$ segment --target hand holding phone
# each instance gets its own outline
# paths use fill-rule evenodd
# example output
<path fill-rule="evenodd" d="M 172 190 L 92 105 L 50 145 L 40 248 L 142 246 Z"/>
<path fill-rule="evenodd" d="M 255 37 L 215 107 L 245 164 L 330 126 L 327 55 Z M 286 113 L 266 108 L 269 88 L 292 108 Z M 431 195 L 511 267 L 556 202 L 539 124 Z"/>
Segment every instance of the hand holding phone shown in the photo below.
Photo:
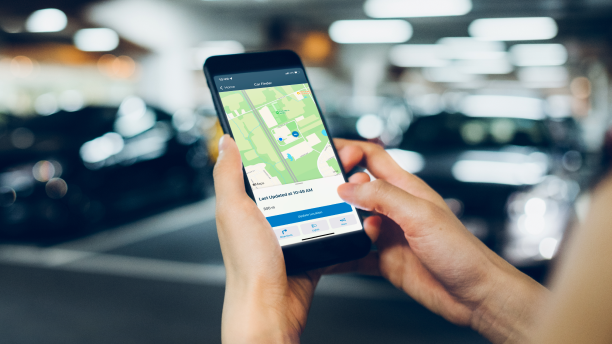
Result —
<path fill-rule="evenodd" d="M 224 343 L 244 342 L 249 343 L 280 343 L 299 342 L 299 338 L 304 328 L 316 285 L 323 273 L 346 272 L 373 273 L 377 272 L 376 256 L 372 255 L 359 261 L 345 263 L 328 268 L 312 270 L 301 274 L 287 276 L 282 251 L 277 238 L 264 216 L 253 201 L 245 193 L 241 160 L 237 145 L 229 136 L 225 135 L 220 142 L 220 154 L 214 171 L 217 208 L 216 212 L 217 228 L 226 271 L 226 294 L 223 311 L 222 336 Z M 378 230 L 379 218 L 375 217 L 366 220 L 366 229 L 372 233 Z M 369 181 L 369 177 L 363 172 L 350 177 L 352 183 L 361 183 Z"/>
<path fill-rule="evenodd" d="M 282 252 L 275 236 L 264 216 L 254 203 L 245 193 L 241 160 L 237 145 L 231 138 L 225 135 L 219 144 L 220 154 L 214 171 L 217 208 L 216 213 L 218 235 L 226 268 L 226 294 L 223 311 L 222 338 L 224 343 L 244 342 L 253 343 L 258 342 L 257 337 L 263 337 L 263 342 L 298 342 L 304 326 L 316 284 L 320 277 L 320 272 L 314 271 L 295 277 L 287 277 Z"/>
<path fill-rule="evenodd" d="M 338 196 L 336 188 L 347 181 L 332 140 L 299 57 L 291 51 L 269 52 L 210 57 L 205 64 L 204 69 L 223 130 L 234 138 L 242 159 L 246 193 L 252 198 L 272 228 L 282 248 L 287 271 L 293 273 L 330 265 L 363 257 L 369 252 L 371 243 L 364 231 L 362 221 L 356 209 Z"/>

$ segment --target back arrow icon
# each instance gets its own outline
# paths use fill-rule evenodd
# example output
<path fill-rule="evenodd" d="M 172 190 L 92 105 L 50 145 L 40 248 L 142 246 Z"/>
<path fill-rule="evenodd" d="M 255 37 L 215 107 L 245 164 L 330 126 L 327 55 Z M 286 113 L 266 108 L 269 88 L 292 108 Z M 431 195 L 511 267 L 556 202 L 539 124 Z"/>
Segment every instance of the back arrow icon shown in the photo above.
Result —
<path fill-rule="evenodd" d="M 223 86 L 220 86 L 220 90 L 223 90 Z"/>

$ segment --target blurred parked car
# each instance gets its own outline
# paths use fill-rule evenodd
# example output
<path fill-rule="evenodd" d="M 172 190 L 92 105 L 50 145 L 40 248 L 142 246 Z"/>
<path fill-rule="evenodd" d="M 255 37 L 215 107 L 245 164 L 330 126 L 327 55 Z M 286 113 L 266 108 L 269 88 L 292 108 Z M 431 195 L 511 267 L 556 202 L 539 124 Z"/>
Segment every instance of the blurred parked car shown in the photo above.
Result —
<path fill-rule="evenodd" d="M 560 146 L 555 143 L 551 128 L 558 134 L 560 122 L 550 123 L 546 121 L 521 118 L 470 117 L 459 114 L 442 113 L 438 115 L 418 118 L 409 127 L 399 148 L 388 150 L 402 167 L 420 177 L 442 195 L 453 212 L 459 217 L 469 230 L 509 261 L 519 267 L 540 266 L 553 257 L 557 247 L 574 216 L 573 203 L 581 188 L 574 178 L 581 168 L 582 155 L 579 144 Z M 565 126 L 570 131 L 565 133 L 572 136 L 571 127 Z"/>
<path fill-rule="evenodd" d="M 90 107 L 74 112 L 59 112 L 49 116 L 31 118 L 5 117 L 0 132 L 0 240 L 55 240 L 68 236 L 80 235 L 104 225 L 117 224 L 160 209 L 202 198 L 211 182 L 211 166 L 204 141 L 198 132 L 196 115 L 188 112 L 178 113 L 173 116 L 148 106 L 139 98 L 132 97 L 125 100 L 119 108 Z"/>

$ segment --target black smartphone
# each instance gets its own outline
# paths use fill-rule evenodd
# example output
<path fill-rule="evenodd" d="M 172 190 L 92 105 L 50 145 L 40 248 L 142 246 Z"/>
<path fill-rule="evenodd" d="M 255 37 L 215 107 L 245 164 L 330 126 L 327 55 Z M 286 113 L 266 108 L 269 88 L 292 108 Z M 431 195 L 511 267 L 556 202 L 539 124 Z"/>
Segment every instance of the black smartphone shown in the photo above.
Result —
<path fill-rule="evenodd" d="M 371 243 L 364 230 L 361 216 L 353 206 L 343 201 L 337 194 L 337 187 L 348 181 L 299 56 L 290 50 L 276 51 L 208 57 L 204 65 L 204 71 L 223 130 L 234 138 L 239 148 L 242 159 L 247 192 L 268 220 L 282 247 L 288 273 L 296 273 L 360 258 L 369 252 Z"/>

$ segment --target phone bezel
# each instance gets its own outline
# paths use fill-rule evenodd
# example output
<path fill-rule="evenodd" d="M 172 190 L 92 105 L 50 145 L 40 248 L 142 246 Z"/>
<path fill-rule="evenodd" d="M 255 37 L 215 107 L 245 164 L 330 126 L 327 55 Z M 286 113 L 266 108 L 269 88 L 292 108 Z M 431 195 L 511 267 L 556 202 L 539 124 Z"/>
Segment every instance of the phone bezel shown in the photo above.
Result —
<path fill-rule="evenodd" d="M 214 56 L 207 59 L 203 67 L 204 72 L 213 100 L 214 105 L 223 131 L 233 137 L 229 124 L 224 112 L 219 93 L 214 86 L 213 77 L 220 75 L 234 74 L 291 68 L 301 68 L 308 84 L 311 88 L 312 95 L 322 120 L 325 130 L 329 133 L 328 127 L 300 58 L 295 52 L 287 50 L 260 52 L 230 55 Z M 288 273 L 296 273 L 364 257 L 370 251 L 371 242 L 364 229 L 361 230 L 288 245 L 282 246 Z M 254 196 L 243 165 L 243 175 L 246 192 L 255 203 Z M 344 179 L 347 182 L 347 176 L 341 163 L 339 166 Z M 358 210 L 358 218 L 363 228 L 362 212 Z M 336 148 L 332 140 L 330 141 L 333 151 L 338 156 Z"/>

